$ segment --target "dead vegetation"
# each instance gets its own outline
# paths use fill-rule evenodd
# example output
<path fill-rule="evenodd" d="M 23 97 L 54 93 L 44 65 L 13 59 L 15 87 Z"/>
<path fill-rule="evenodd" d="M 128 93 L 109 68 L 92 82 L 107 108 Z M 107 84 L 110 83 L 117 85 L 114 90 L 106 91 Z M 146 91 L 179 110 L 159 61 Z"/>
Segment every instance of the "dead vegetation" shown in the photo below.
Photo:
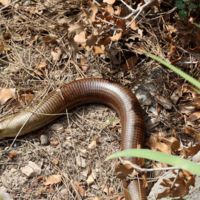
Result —
<path fill-rule="evenodd" d="M 0 106 L 1 118 L 39 102 L 50 91 L 72 80 L 87 77 L 101 77 L 119 82 L 135 92 L 146 114 L 147 133 L 146 144 L 149 148 L 199 161 L 198 151 L 200 150 L 199 139 L 200 129 L 199 125 L 200 115 L 199 97 L 192 87 L 171 72 L 163 68 L 143 55 L 144 50 L 168 59 L 196 78 L 200 78 L 199 61 L 199 28 L 188 22 L 180 21 L 173 1 L 149 1 L 151 5 L 142 1 L 109 0 L 105 1 L 67 1 L 59 0 L 37 1 L 18 1 L 0 0 Z M 72 110 L 64 117 L 49 126 L 26 137 L 18 138 L 8 151 L 4 151 L 13 143 L 12 139 L 0 141 L 0 190 L 8 192 L 13 199 L 88 199 L 92 200 L 107 199 L 123 199 L 123 193 L 120 180 L 115 177 L 114 172 L 116 162 L 104 162 L 106 156 L 119 149 L 120 124 L 116 114 L 106 107 L 93 105 Z M 186 172 L 175 170 L 177 171 L 155 172 L 152 179 L 150 174 L 146 182 L 150 192 L 152 183 L 156 183 L 150 194 L 149 199 L 154 199 L 168 196 L 173 198 L 185 196 L 195 181 L 194 176 Z M 147 168 L 166 168 L 165 164 L 151 163 L 147 162 Z M 157 189 L 164 184 L 162 191 Z"/>

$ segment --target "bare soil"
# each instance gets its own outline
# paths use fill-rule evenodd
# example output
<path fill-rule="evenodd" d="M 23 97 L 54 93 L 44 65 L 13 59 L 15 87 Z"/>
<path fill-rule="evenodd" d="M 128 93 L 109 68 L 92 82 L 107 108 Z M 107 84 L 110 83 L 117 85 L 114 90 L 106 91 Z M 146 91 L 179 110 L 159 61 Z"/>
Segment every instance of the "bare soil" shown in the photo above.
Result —
<path fill-rule="evenodd" d="M 160 13 L 150 18 L 143 16 L 138 22 L 143 35 L 140 31 L 132 32 L 123 40 L 129 44 L 129 48 L 119 45 L 120 41 L 108 51 L 100 55 L 92 51 L 88 51 L 73 41 L 75 33 L 69 32 L 69 28 L 78 23 L 82 23 L 85 29 L 92 29 L 90 24 L 84 23 L 82 18 L 83 8 L 87 11 L 91 9 L 89 4 L 85 3 L 81 5 L 79 1 L 62 1 L 58 0 L 46 1 L 14 1 L 9 6 L 1 5 L 0 10 L 0 69 L 0 88 L 14 88 L 16 96 L 0 106 L 1 119 L 8 115 L 36 104 L 51 91 L 66 83 L 80 78 L 91 77 L 100 77 L 120 83 L 135 92 L 143 108 L 145 121 L 147 128 L 145 146 L 152 147 L 148 139 L 150 135 L 159 134 L 168 138 L 172 136 L 178 138 L 183 146 L 195 144 L 194 140 L 183 131 L 188 121 L 180 110 L 186 103 L 190 103 L 196 97 L 188 85 L 182 79 L 153 61 L 140 54 L 139 48 L 143 47 L 161 56 L 167 55 L 171 45 L 165 36 L 171 32 L 165 33 L 166 29 L 161 30 L 162 25 L 173 25 L 173 20 L 168 19 L 174 15 L 167 11 Z M 0 190 L 5 190 L 14 199 L 75 199 L 86 199 L 90 200 L 107 199 L 114 199 L 118 200 L 123 198 L 123 191 L 121 182 L 115 175 L 116 161 L 105 162 L 105 158 L 112 153 L 120 149 L 120 140 L 121 126 L 117 114 L 112 110 L 102 105 L 90 105 L 74 109 L 48 126 L 26 136 L 17 138 L 13 145 L 13 139 L 0 140 Z M 177 39 L 177 51 L 184 57 L 181 66 L 193 76 L 198 78 L 200 74 L 198 53 L 184 52 Z M 22 172 L 22 168 L 28 165 L 29 161 L 33 162 L 42 170 L 39 174 L 28 177 Z M 45 183 L 53 175 L 61 175 L 61 180 L 56 184 L 54 178 L 50 184 Z M 174 91 L 183 91 L 177 102 L 173 102 Z M 158 178 L 151 178 L 147 179 L 149 191 L 152 182 L 156 182 Z M 199 130 L 199 121 L 191 126 Z M 118 53 L 122 52 L 124 56 L 120 61 Z M 132 61 L 128 55 L 124 55 L 127 50 L 131 54 Z M 105 22 L 101 27 L 104 32 L 105 28 Z M 153 164 L 147 163 L 148 168 Z M 177 58 L 178 53 L 172 55 Z M 189 66 L 183 63 L 190 62 Z"/>

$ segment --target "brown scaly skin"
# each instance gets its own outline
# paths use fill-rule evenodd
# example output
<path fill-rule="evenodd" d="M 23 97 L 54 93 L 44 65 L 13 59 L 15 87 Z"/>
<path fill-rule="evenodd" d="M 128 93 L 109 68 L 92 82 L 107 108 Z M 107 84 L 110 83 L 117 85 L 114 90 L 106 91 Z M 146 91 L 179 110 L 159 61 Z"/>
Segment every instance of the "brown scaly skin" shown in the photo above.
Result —
<path fill-rule="evenodd" d="M 141 108 L 134 94 L 129 90 L 121 86 L 121 85 L 97 78 L 88 78 L 75 81 L 72 82 L 63 86 L 58 90 L 51 92 L 45 99 L 45 100 L 30 111 L 23 111 L 0 122 L 0 139 L 8 137 L 14 137 L 17 135 L 24 135 L 40 128 L 57 118 L 56 114 L 62 113 L 77 106 L 92 103 L 99 103 L 104 104 L 116 110 L 120 118 L 122 126 L 121 143 L 121 149 L 137 148 L 143 144 L 144 130 L 144 123 Z M 145 188 L 142 184 L 142 181 L 135 180 L 128 183 L 125 180 L 124 184 L 124 192 L 126 200 L 146 200 Z M 139 164 L 136 159 L 132 159 L 135 164 Z"/>

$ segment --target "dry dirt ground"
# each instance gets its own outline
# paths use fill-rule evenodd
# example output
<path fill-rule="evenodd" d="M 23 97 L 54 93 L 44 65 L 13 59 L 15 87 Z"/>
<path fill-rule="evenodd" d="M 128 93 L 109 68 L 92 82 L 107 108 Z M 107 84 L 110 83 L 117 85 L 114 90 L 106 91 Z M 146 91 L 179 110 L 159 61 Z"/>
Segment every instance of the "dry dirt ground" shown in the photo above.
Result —
<path fill-rule="evenodd" d="M 165 38 L 164 35 L 174 34 L 178 37 L 177 30 L 173 30 L 173 6 L 161 11 L 156 15 L 156 11 L 138 20 L 138 25 L 133 26 L 129 32 L 123 29 L 124 38 L 112 32 L 115 37 L 111 39 L 111 43 L 103 42 L 98 46 L 93 44 L 94 38 L 89 38 L 91 32 L 98 31 L 99 35 L 105 42 L 109 34 L 106 30 L 114 31 L 112 24 L 104 20 L 102 9 L 97 17 L 95 8 L 86 3 L 82 4 L 78 1 L 62 1 L 58 0 L 46 1 L 23 1 L 14 1 L 9 5 L 0 5 L 0 85 L 3 89 L 7 88 L 15 94 L 7 99 L 2 98 L 6 93 L 0 94 L 1 103 L 0 107 L 1 119 L 8 115 L 36 104 L 47 95 L 47 93 L 70 81 L 86 77 L 100 77 L 118 82 L 135 92 L 143 108 L 147 128 L 146 139 L 146 146 L 165 152 L 192 157 L 200 149 L 190 132 L 199 131 L 199 118 L 195 121 L 187 120 L 191 113 L 184 105 L 192 105 L 193 99 L 197 97 L 190 86 L 185 84 L 183 80 L 153 61 L 140 54 L 139 48 L 143 47 L 160 56 L 166 55 L 177 58 L 181 53 L 183 61 L 179 63 L 192 75 L 197 78 L 200 74 L 198 53 L 191 54 L 184 49 L 176 38 Z M 48 126 L 26 136 L 17 138 L 14 142 L 10 139 L 0 140 L 0 190 L 5 191 L 14 199 L 86 199 L 90 200 L 109 199 L 123 199 L 123 191 L 121 183 L 114 173 L 116 161 L 104 162 L 106 157 L 120 148 L 120 138 L 121 128 L 118 116 L 114 111 L 101 105 L 91 105 L 74 109 Z M 177 194 L 184 196 L 191 183 L 179 183 L 179 187 L 184 188 Z M 160 175 L 155 178 L 147 178 L 148 188 L 157 181 Z M 171 51 L 174 39 L 177 43 L 177 54 Z M 92 51 L 84 44 L 86 39 L 90 40 Z M 92 25 L 95 20 L 99 20 L 95 30 Z M 92 16 L 87 23 L 85 18 L 86 14 Z M 191 150 L 185 151 L 185 147 L 196 147 Z M 192 130 L 185 130 L 188 122 Z M 147 167 L 157 166 L 155 164 L 147 163 Z M 154 139 L 148 140 L 150 135 L 154 135 Z M 114 22 L 123 27 L 123 23 Z M 181 176 L 189 177 L 193 180 L 189 174 Z M 177 175 L 176 180 L 182 177 Z M 187 155 L 182 152 L 190 152 Z"/>

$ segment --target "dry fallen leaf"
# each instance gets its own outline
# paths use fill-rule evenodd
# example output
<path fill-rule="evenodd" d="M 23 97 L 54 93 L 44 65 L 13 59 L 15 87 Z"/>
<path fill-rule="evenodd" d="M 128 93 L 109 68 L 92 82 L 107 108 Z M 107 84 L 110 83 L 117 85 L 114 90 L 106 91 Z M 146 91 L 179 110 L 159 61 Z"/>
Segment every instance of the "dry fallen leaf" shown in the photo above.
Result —
<path fill-rule="evenodd" d="M 45 182 L 44 183 L 45 186 L 49 185 L 53 185 L 56 184 L 61 183 L 62 179 L 61 180 L 61 175 L 52 175 L 48 177 L 47 177 Z"/>
<path fill-rule="evenodd" d="M 116 0 L 103 0 L 104 3 L 107 3 L 111 5 L 115 3 Z"/>
<path fill-rule="evenodd" d="M 110 15 L 114 15 L 114 10 L 112 6 L 108 4 L 105 9 Z"/>
<path fill-rule="evenodd" d="M 185 156 L 186 157 L 193 156 L 199 152 L 200 150 L 200 144 L 195 145 L 190 147 L 183 147 L 182 151 L 181 149 L 181 154 Z"/>
<path fill-rule="evenodd" d="M 82 198 L 83 197 L 86 195 L 86 190 L 84 188 L 79 182 L 75 181 L 74 180 L 73 184 L 76 190 Z"/>
<path fill-rule="evenodd" d="M 57 47 L 51 51 L 51 55 L 54 62 L 58 62 L 60 60 L 62 52 L 60 48 L 58 47 Z"/>
<path fill-rule="evenodd" d="M 114 35 L 110 37 L 111 41 L 119 41 L 117 40 L 121 39 L 122 34 L 122 30 L 121 30 Z"/>
<path fill-rule="evenodd" d="M 200 109 L 200 97 L 196 97 L 193 102 L 192 104 L 196 109 Z"/>
<path fill-rule="evenodd" d="M 45 60 L 41 60 L 36 66 L 36 68 L 41 70 L 47 67 L 47 61 Z"/>
<path fill-rule="evenodd" d="M 0 52 L 3 52 L 5 50 L 5 46 L 3 41 L 1 39 L 0 42 Z"/>
<path fill-rule="evenodd" d="M 121 14 L 122 8 L 121 6 L 115 6 L 114 14 L 118 16 Z"/>
<path fill-rule="evenodd" d="M 163 106 L 166 110 L 171 110 L 173 106 L 172 101 L 171 103 L 170 99 L 164 97 L 159 95 L 156 95 L 156 98 L 159 104 Z"/>
<path fill-rule="evenodd" d="M 67 18 L 66 19 L 64 15 L 63 17 L 62 17 L 58 19 L 57 18 L 57 22 L 60 26 L 64 26 L 68 25 L 69 21 Z"/>
<path fill-rule="evenodd" d="M 89 185 L 93 184 L 96 178 L 96 172 L 93 170 L 91 170 L 91 172 L 88 176 L 86 181 L 88 185 Z"/>
<path fill-rule="evenodd" d="M 81 58 L 80 61 L 80 66 L 83 72 L 86 72 L 89 68 L 89 66 L 86 58 Z"/>
<path fill-rule="evenodd" d="M 164 197 L 182 197 L 187 193 L 188 193 L 190 187 L 194 185 L 194 176 L 184 171 L 181 171 L 177 173 L 170 170 L 165 172 L 163 172 L 165 173 L 159 176 L 157 181 L 152 188 L 150 193 L 149 195 L 149 199 L 161 199 Z M 174 198 L 169 198 L 172 199 L 176 199 Z"/>
<path fill-rule="evenodd" d="M 166 25 L 166 29 L 170 32 L 168 33 L 172 33 L 170 34 L 177 32 L 177 30 L 174 26 L 170 25 Z"/>
<path fill-rule="evenodd" d="M 0 0 L 0 2 L 3 6 L 7 6 L 10 5 L 11 1 L 12 0 Z"/>
<path fill-rule="evenodd" d="M 86 44 L 90 47 L 90 46 L 94 46 L 96 43 L 98 39 L 98 36 L 96 35 L 92 35 L 88 36 Z"/>
<path fill-rule="evenodd" d="M 53 35 L 46 35 L 48 36 L 43 36 L 43 41 L 44 41 L 46 45 L 57 45 L 58 43 L 55 36 Z"/>
<path fill-rule="evenodd" d="M 95 20 L 96 15 L 98 11 L 98 7 L 94 4 L 93 3 L 91 7 L 92 11 L 92 14 L 90 18 L 91 22 L 94 22 Z"/>
<path fill-rule="evenodd" d="M 171 150 L 174 152 L 178 151 L 180 147 L 180 141 L 176 138 L 172 136 L 167 138 L 162 138 L 162 142 L 163 142 L 169 146 L 170 146 Z"/>
<path fill-rule="evenodd" d="M 138 29 L 138 26 L 135 20 L 133 20 L 130 26 L 131 29 L 135 31 L 136 30 Z"/>
<path fill-rule="evenodd" d="M 85 31 L 84 31 L 80 32 L 80 33 L 75 35 L 74 40 L 75 42 L 79 43 L 79 44 L 87 42 L 86 41 L 86 36 Z"/>
<path fill-rule="evenodd" d="M 75 24 L 70 24 L 69 28 L 68 29 L 69 32 L 76 32 L 81 30 L 84 28 L 80 25 L 82 24 L 77 23 Z"/>
<path fill-rule="evenodd" d="M 190 186 L 194 184 L 194 176 L 185 172 L 180 171 L 176 177 L 167 179 L 163 179 L 163 182 L 161 184 L 165 189 L 164 191 L 158 194 L 157 198 L 159 199 L 163 197 L 180 197 L 178 198 L 185 196 L 189 191 Z"/>
<path fill-rule="evenodd" d="M 94 140 L 88 145 L 88 149 L 95 149 L 97 145 L 97 144 L 96 140 Z"/>
<path fill-rule="evenodd" d="M 196 141 L 197 142 L 199 143 L 200 141 L 200 131 L 196 130 L 197 129 L 190 127 L 192 126 L 186 126 L 184 130 L 184 133 L 194 138 Z"/>
<path fill-rule="evenodd" d="M 188 117 L 189 122 L 190 121 L 195 121 L 200 119 L 200 111 L 198 111 L 193 113 Z"/>
<path fill-rule="evenodd" d="M 179 146 L 180 145 L 178 140 L 176 138 L 172 137 L 166 138 L 163 136 L 159 134 L 155 134 L 151 136 L 148 141 L 148 145 L 151 149 L 160 151 L 166 153 L 171 154 L 173 152 L 178 150 Z"/>
<path fill-rule="evenodd" d="M 34 71 L 34 75 L 36 75 L 40 77 L 44 77 L 44 74 L 42 70 L 39 70 L 35 69 Z"/>
<path fill-rule="evenodd" d="M 173 104 L 176 104 L 182 96 L 182 90 L 178 87 L 172 94 L 170 97 L 171 100 Z"/>
<path fill-rule="evenodd" d="M 20 95 L 20 100 L 21 100 L 26 103 L 30 103 L 33 99 L 35 95 L 34 94 L 30 92 L 27 92 Z"/>
<path fill-rule="evenodd" d="M 105 52 L 105 46 L 103 45 L 99 46 L 94 46 L 93 48 L 94 52 L 96 55 L 100 54 L 104 54 Z"/>
<path fill-rule="evenodd" d="M 129 57 L 131 58 L 126 59 L 126 61 L 123 65 L 123 69 L 126 71 L 133 69 L 135 67 L 138 60 L 138 58 L 135 54 L 134 56 Z"/>
<path fill-rule="evenodd" d="M 0 105 L 2 105 L 6 103 L 9 99 L 14 99 L 15 97 L 15 88 L 0 88 Z"/>
<path fill-rule="evenodd" d="M 59 164 L 59 159 L 58 158 L 54 158 L 51 160 L 52 164 L 57 165 Z"/>
<path fill-rule="evenodd" d="M 115 168 L 115 172 L 118 178 L 123 179 L 127 177 L 128 175 L 132 174 L 133 170 L 134 170 L 133 167 L 132 163 L 129 161 L 125 160 L 125 161 L 118 163 Z"/>
<path fill-rule="evenodd" d="M 169 58 L 173 58 L 174 54 L 175 55 L 177 48 L 173 43 L 170 43 L 168 52 L 168 56 Z"/>

